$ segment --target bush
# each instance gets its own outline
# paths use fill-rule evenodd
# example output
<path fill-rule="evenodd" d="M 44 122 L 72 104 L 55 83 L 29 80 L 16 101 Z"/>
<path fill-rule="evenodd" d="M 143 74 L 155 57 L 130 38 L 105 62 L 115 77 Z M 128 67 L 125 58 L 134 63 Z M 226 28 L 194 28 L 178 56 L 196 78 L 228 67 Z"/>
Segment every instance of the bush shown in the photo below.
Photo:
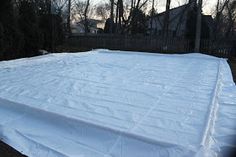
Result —
<path fill-rule="evenodd" d="M 146 32 L 146 27 L 147 29 L 146 23 L 147 19 L 146 21 L 146 16 L 144 12 L 142 10 L 138 9 L 133 9 L 131 13 L 132 17 L 130 24 L 130 28 L 131 34 L 135 35 L 136 34 L 145 34 Z"/>
<path fill-rule="evenodd" d="M 20 52 L 23 46 L 23 35 L 18 28 L 17 25 L 16 17 L 14 16 L 14 12 L 12 2 L 11 0 L 2 0 L 0 7 L 0 16 L 1 30 L 1 34 L 2 34 L 0 38 L 1 38 L 1 52 L 5 59 L 15 58 L 21 56 Z"/>
<path fill-rule="evenodd" d="M 10 59 L 22 57 L 28 57 L 38 55 L 39 49 L 45 49 L 50 51 L 54 50 L 55 46 L 62 44 L 64 37 L 62 23 L 62 19 L 60 15 L 50 14 L 51 10 L 50 4 L 51 5 L 50 1 L 41 1 L 21 0 L 19 4 L 19 8 L 13 5 L 13 0 L 2 0 L 0 7 L 0 59 Z"/>
<path fill-rule="evenodd" d="M 105 33 L 115 33 L 115 29 L 116 25 L 115 25 L 113 20 L 109 18 L 108 18 L 105 23 L 104 32 Z"/>
<path fill-rule="evenodd" d="M 0 58 L 2 56 L 3 46 L 3 41 L 4 41 L 3 37 L 4 31 L 3 26 L 0 21 Z"/>

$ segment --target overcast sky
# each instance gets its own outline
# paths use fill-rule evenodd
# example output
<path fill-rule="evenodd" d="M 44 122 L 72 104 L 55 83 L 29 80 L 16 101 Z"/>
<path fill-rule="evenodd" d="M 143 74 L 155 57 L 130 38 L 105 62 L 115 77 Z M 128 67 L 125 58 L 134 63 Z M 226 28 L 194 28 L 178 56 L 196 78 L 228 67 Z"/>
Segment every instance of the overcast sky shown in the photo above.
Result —
<path fill-rule="evenodd" d="M 217 0 L 203 0 L 203 12 L 206 14 L 211 14 L 213 10 L 216 5 Z M 165 6 L 166 0 L 156 0 L 156 8 L 159 13 L 165 11 Z M 187 2 L 189 1 L 187 0 L 172 0 L 171 2 L 171 6 L 172 8 L 174 7 L 178 7 L 176 6 L 182 5 Z M 110 0 L 91 0 L 95 3 L 107 2 Z"/>

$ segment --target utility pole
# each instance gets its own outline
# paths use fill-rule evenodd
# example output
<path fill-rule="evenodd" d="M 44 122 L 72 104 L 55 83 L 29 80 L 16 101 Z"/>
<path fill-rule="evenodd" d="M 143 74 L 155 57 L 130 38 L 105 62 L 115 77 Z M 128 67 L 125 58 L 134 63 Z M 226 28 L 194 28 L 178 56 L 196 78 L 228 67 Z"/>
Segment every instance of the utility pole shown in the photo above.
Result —
<path fill-rule="evenodd" d="M 200 52 L 201 35 L 202 17 L 202 0 L 199 0 L 198 5 L 197 12 L 197 16 L 196 31 L 195 46 L 195 52 Z"/>
<path fill-rule="evenodd" d="M 68 12 L 67 21 L 67 25 L 68 33 L 71 34 L 71 24 L 70 26 L 71 20 L 71 0 L 68 0 Z"/>

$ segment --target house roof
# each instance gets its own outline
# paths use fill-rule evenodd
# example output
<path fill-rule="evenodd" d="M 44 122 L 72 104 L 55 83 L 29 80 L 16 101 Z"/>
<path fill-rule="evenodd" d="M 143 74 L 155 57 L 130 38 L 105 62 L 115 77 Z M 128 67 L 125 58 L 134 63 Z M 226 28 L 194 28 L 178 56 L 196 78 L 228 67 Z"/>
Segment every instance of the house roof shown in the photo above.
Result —
<path fill-rule="evenodd" d="M 96 24 L 97 25 L 99 23 L 103 23 L 103 21 L 102 20 L 92 19 L 87 19 L 90 24 Z M 84 23 L 85 20 L 80 20 L 82 21 L 76 22 L 79 23 Z"/>
<path fill-rule="evenodd" d="M 171 21 L 182 15 L 183 15 L 184 12 L 189 11 L 189 9 L 193 9 L 194 8 L 190 6 L 191 4 L 190 3 L 177 7 L 170 9 L 169 21 Z M 203 15 L 203 20 L 205 20 L 206 21 L 208 25 L 213 26 L 214 24 L 214 23 L 213 19 L 211 15 Z M 158 14 L 155 15 L 154 18 L 159 18 L 161 23 L 162 22 L 163 22 L 161 18 L 166 14 L 166 11 L 162 12 Z"/>
<path fill-rule="evenodd" d="M 170 9 L 169 12 L 177 11 L 177 12 L 181 11 L 187 7 L 188 7 L 189 4 L 186 4 L 184 5 Z M 161 16 L 166 14 L 166 11 L 162 11 L 164 12 L 159 13 L 154 16 L 155 17 Z"/>
<path fill-rule="evenodd" d="M 169 20 L 170 22 L 177 19 L 178 18 L 182 18 L 183 14 L 184 14 L 188 11 L 190 7 L 189 7 L 190 5 L 188 4 L 187 4 L 174 8 L 170 9 Z M 161 24 L 162 26 L 164 18 L 166 11 L 155 15 L 154 18 L 158 19 L 159 24 Z"/>

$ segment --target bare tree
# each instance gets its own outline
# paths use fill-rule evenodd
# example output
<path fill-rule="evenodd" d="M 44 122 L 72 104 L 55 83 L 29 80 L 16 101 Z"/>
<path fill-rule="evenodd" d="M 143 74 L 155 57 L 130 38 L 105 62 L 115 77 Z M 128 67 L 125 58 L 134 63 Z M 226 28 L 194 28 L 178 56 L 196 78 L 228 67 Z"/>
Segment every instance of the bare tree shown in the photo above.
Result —
<path fill-rule="evenodd" d="M 216 10 L 215 13 L 216 11 L 215 24 L 214 31 L 215 39 L 218 38 L 220 30 L 222 26 L 222 23 L 223 13 L 226 7 L 230 0 L 226 0 L 222 1 L 221 0 L 217 0 Z"/>
<path fill-rule="evenodd" d="M 124 18 L 123 13 L 124 11 L 123 0 L 117 0 L 116 15 L 116 32 L 121 32 L 122 22 Z"/>
<path fill-rule="evenodd" d="M 88 17 L 88 12 L 90 4 L 90 0 L 87 0 L 86 3 L 85 9 L 84 12 L 84 20 L 85 24 L 84 22 L 85 28 L 85 33 L 88 33 L 89 32 L 89 28 Z"/>
<path fill-rule="evenodd" d="M 227 14 L 226 12 L 227 20 L 228 20 L 225 33 L 225 37 L 229 37 L 231 33 L 232 35 L 234 32 L 234 26 L 236 19 L 236 0 L 232 1 L 232 2 L 227 4 L 226 9 Z"/>
<path fill-rule="evenodd" d="M 80 20 L 84 27 L 85 34 L 89 33 L 90 29 L 89 28 L 89 24 L 88 17 L 91 12 L 90 0 L 85 0 L 87 1 L 76 1 L 75 5 L 77 6 L 74 7 L 73 14 L 75 17 L 75 19 L 78 15 L 79 16 L 79 20 Z"/>
<path fill-rule="evenodd" d="M 220 38 L 224 38 L 234 34 L 235 33 L 234 29 L 236 20 L 236 0 L 219 0 L 217 1 L 216 10 L 215 25 L 214 32 L 215 38 L 216 40 L 220 40 Z"/>
<path fill-rule="evenodd" d="M 123 6 L 124 10 L 123 11 L 123 15 L 122 19 L 124 32 L 126 32 L 130 30 L 131 24 L 132 19 L 134 19 L 136 15 L 134 13 L 135 10 L 141 10 L 148 4 L 149 0 L 131 0 L 126 3 L 127 4 L 124 8 L 124 4 Z M 125 15 L 127 16 L 124 16 Z"/>
<path fill-rule="evenodd" d="M 137 0 L 136 8 L 140 9 L 144 7 L 146 5 L 148 5 L 146 4 L 150 1 L 148 0 L 144 0 L 140 1 L 142 0 Z"/>
<path fill-rule="evenodd" d="M 100 18 L 105 21 L 109 16 L 110 9 L 110 5 L 107 3 L 101 3 L 103 4 L 98 4 L 100 5 L 96 6 L 96 14 L 98 17 L 102 17 Z"/>
<path fill-rule="evenodd" d="M 63 10 L 64 8 L 65 10 L 66 5 L 68 7 L 68 11 L 69 13 L 69 8 L 71 5 L 71 0 L 52 0 L 52 4 L 54 8 L 56 13 L 61 14 L 62 14 Z"/>
<path fill-rule="evenodd" d="M 67 24 L 68 33 L 71 34 L 71 24 L 70 26 L 71 22 L 71 0 L 68 0 L 68 11 Z"/>

